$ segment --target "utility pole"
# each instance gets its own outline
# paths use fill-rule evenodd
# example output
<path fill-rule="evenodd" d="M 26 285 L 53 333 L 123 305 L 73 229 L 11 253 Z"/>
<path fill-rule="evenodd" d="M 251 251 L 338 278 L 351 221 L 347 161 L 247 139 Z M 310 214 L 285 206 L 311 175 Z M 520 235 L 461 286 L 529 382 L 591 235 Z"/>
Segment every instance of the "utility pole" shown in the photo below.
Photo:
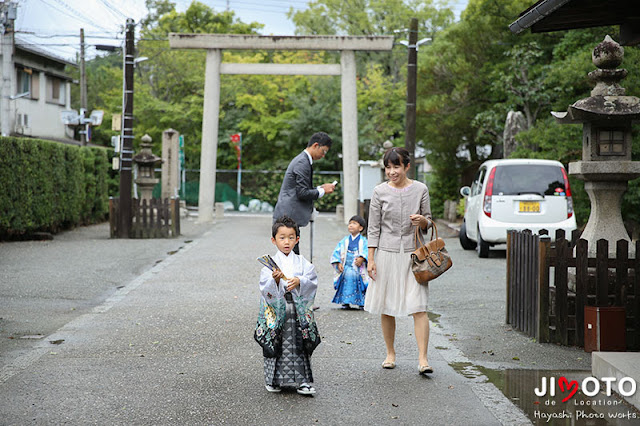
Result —
<path fill-rule="evenodd" d="M 12 87 L 14 71 L 13 63 L 14 39 L 14 21 L 16 18 L 16 3 L 6 1 L 0 4 L 0 22 L 2 53 L 2 82 L 0 106 L 0 134 L 4 137 L 10 136 L 11 129 L 11 115 L 10 102 L 12 94 Z"/>
<path fill-rule="evenodd" d="M 415 162 L 416 123 L 416 102 L 417 80 L 417 48 L 418 22 L 418 18 L 412 18 L 410 23 L 409 32 L 408 53 L 407 84 L 406 118 L 405 137 L 405 147 L 410 155 L 410 163 L 411 167 L 410 176 L 417 177 L 417 168 Z"/>
<path fill-rule="evenodd" d="M 135 48 L 134 35 L 135 27 L 134 20 L 129 18 L 126 22 L 125 50 L 123 72 L 124 78 L 123 84 L 122 143 L 120 167 L 118 234 L 118 238 L 129 238 L 129 232 L 131 227 L 132 199 L 132 166 L 133 144 L 133 111 L 134 89 L 134 62 Z"/>
<path fill-rule="evenodd" d="M 85 63 L 85 53 L 84 30 L 82 27 L 80 30 L 80 100 L 81 108 L 80 106 L 81 129 L 80 133 L 82 145 L 86 147 L 87 141 L 87 130 L 89 125 L 84 123 L 85 116 L 87 109 L 87 85 Z"/>

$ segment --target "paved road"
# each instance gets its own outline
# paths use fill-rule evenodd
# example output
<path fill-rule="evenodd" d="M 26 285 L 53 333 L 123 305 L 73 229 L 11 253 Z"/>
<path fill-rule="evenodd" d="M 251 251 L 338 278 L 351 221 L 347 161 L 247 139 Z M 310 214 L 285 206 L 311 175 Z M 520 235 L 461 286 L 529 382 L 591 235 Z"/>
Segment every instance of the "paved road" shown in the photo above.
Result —
<path fill-rule="evenodd" d="M 107 223 L 83 227 L 56 235 L 53 241 L 0 242 L 0 365 L 5 365 L 31 348 L 35 340 L 42 339 L 75 318 L 86 313 L 155 264 L 168 258 L 195 237 L 201 235 L 205 227 L 190 221 L 185 221 L 180 239 L 138 240 L 114 240 L 109 238 L 109 227 Z"/>
<path fill-rule="evenodd" d="M 447 241 L 447 247 L 455 263 L 452 269 L 440 278 L 430 284 L 430 290 L 433 296 L 430 300 L 430 309 L 441 316 L 437 319 L 437 324 L 452 344 L 463 352 L 468 359 L 475 364 L 496 369 L 516 368 L 570 370 L 591 370 L 591 356 L 581 348 L 565 347 L 554 344 L 541 344 L 517 331 L 505 323 L 506 283 L 506 245 L 498 246 L 490 251 L 490 257 L 483 259 L 478 257 L 475 250 L 467 251 L 463 250 L 456 238 Z"/>
<path fill-rule="evenodd" d="M 318 394 L 313 399 L 292 393 L 276 395 L 264 391 L 261 351 L 252 338 L 258 304 L 257 278 L 260 267 L 255 257 L 275 251 L 269 240 L 271 219 L 267 216 L 230 216 L 212 226 L 185 225 L 191 234 L 177 240 L 121 241 L 93 235 L 100 227 L 77 230 L 47 243 L 13 243 L 0 245 L 2 368 L 0 375 L 0 424 L 281 424 L 416 424 L 488 425 L 529 423 L 521 412 L 481 377 L 467 377 L 454 371 L 451 362 L 479 359 L 478 335 L 492 347 L 515 336 L 518 344 L 529 343 L 492 316 L 504 281 L 498 257 L 481 266 L 473 255 L 459 250 L 455 239 L 447 240 L 457 265 L 431 286 L 430 302 L 439 317 L 430 342 L 430 360 L 436 371 L 429 379 L 417 375 L 417 353 L 410 317 L 398 321 L 397 343 L 398 367 L 393 370 L 380 369 L 385 350 L 377 317 L 361 311 L 343 311 L 330 304 L 333 293 L 328 255 L 347 228 L 327 215 L 316 220 L 314 255 L 321 281 L 317 301 L 321 308 L 316 314 L 323 340 L 312 359 Z M 309 255 L 309 228 L 302 233 L 302 255 Z M 44 334 L 44 338 L 33 340 L 16 338 L 27 333 Z M 124 265 L 119 274 L 108 273 L 117 264 Z M 494 337 L 496 327 L 503 330 L 504 336 Z M 488 300 L 481 307 L 477 300 Z"/>

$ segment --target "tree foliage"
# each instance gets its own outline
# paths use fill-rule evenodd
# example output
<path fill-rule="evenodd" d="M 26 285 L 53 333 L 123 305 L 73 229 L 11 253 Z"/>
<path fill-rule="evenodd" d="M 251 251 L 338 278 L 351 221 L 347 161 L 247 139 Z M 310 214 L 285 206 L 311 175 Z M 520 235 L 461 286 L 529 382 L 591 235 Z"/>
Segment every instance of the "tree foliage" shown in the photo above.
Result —
<path fill-rule="evenodd" d="M 567 106 L 588 95 L 593 86 L 586 74 L 594 68 L 590 56 L 592 50 L 608 33 L 617 38 L 617 28 L 598 28 L 549 33 L 513 35 L 507 27 L 532 0 L 470 0 L 459 21 L 454 23 L 452 11 L 434 0 L 311 0 L 306 10 L 288 12 L 299 35 L 395 35 L 396 43 L 408 37 L 406 30 L 412 17 L 419 19 L 419 38 L 432 37 L 432 43 L 420 46 L 418 69 L 417 138 L 434 170 L 430 182 L 434 213 L 441 212 L 444 199 L 459 199 L 458 187 L 469 183 L 482 160 L 502 156 L 504 121 L 509 110 L 523 111 L 528 128 L 517 136 L 519 147 L 513 156 L 557 159 L 566 164 L 581 158 L 580 126 L 560 126 L 551 118 L 550 111 L 565 111 Z M 305 147 L 310 134 L 322 129 L 334 138 L 334 148 L 317 165 L 318 170 L 342 170 L 340 80 L 333 77 L 292 76 L 224 75 L 221 81 L 218 168 L 235 169 L 236 157 L 228 135 L 243 132 L 243 168 L 283 170 L 294 154 Z M 136 65 L 134 135 L 151 134 L 159 151 L 162 131 L 172 127 L 185 136 L 186 168 L 199 168 L 204 92 L 205 53 L 200 50 L 170 50 L 167 39 L 169 32 L 258 34 L 264 25 L 239 21 L 232 12 L 218 10 L 196 1 L 181 13 L 170 0 L 147 0 L 148 15 L 138 26 L 137 56 L 149 59 Z M 399 46 L 388 52 L 356 52 L 359 148 L 361 159 L 379 159 L 383 141 L 392 140 L 396 146 L 404 143 L 407 49 Z M 88 62 L 89 109 L 105 109 L 105 123 L 122 110 L 122 55 L 118 51 Z M 224 51 L 224 62 L 271 63 L 338 63 L 339 55 L 334 52 L 300 51 L 246 51 Z M 580 183 L 571 177 L 578 220 L 584 223 L 590 205 Z M 640 222 L 640 196 L 629 190 L 623 205 L 624 214 Z M 635 48 L 627 48 L 623 65 L 633 76 L 640 67 L 640 56 Z M 105 125 L 96 129 L 93 140 L 106 145 L 113 133 Z M 640 79 L 631 77 L 622 82 L 629 94 L 640 94 Z M 634 159 L 640 158 L 640 149 L 634 148 Z"/>
<path fill-rule="evenodd" d="M 581 159 L 582 139 L 580 126 L 561 126 L 550 117 L 551 110 L 565 111 L 570 104 L 588 96 L 593 84 L 586 75 L 594 69 L 591 59 L 591 50 L 609 34 L 617 38 L 617 28 L 597 28 L 548 33 L 533 34 L 528 31 L 516 37 L 507 27 L 531 2 L 527 0 L 471 0 L 460 21 L 443 30 L 419 58 L 418 136 L 423 142 L 436 176 L 431 193 L 436 212 L 445 199 L 458 198 L 458 187 L 469 184 L 480 163 L 488 158 L 502 156 L 502 134 L 507 113 L 511 110 L 524 112 L 528 129 L 517 136 L 519 147 L 511 157 L 557 159 L 566 164 Z M 588 217 L 590 203 L 582 188 L 582 183 L 571 177 L 578 222 L 583 224 Z M 627 48 L 623 67 L 637 70 L 637 51 Z M 639 93 L 636 78 L 623 82 L 630 93 Z M 637 198 L 630 190 L 625 197 L 624 212 L 630 214 L 629 198 Z"/>
<path fill-rule="evenodd" d="M 285 169 L 293 153 L 304 148 L 311 134 L 320 130 L 328 132 L 334 139 L 334 147 L 326 157 L 318 162 L 318 169 L 340 170 L 342 166 L 341 153 L 341 128 L 340 79 L 333 77 L 242 75 L 235 76 L 224 75 L 221 82 L 218 163 L 219 168 L 235 168 L 237 158 L 229 141 L 229 134 L 243 132 L 243 167 L 261 169 Z M 188 168 L 198 168 L 202 121 L 204 86 L 205 52 L 196 50 L 174 50 L 169 48 L 167 37 L 170 32 L 256 34 L 263 26 L 257 22 L 246 24 L 236 19 L 233 12 L 217 11 L 201 2 L 193 2 L 185 12 L 177 12 L 174 3 L 167 0 L 147 0 L 148 15 L 140 24 L 136 56 L 149 58 L 136 64 L 134 109 L 135 113 L 134 134 L 141 136 L 146 133 L 153 137 L 158 152 L 162 130 L 173 128 L 185 136 L 185 155 Z M 384 140 L 403 141 L 405 100 L 406 49 L 400 48 L 391 53 L 357 53 L 357 80 L 360 153 L 362 159 L 378 158 Z M 343 34 L 359 35 L 388 34 L 406 27 L 412 15 L 421 19 L 421 35 L 432 35 L 452 20 L 452 13 L 447 9 L 438 10 L 431 2 L 396 2 L 367 1 L 361 4 L 357 2 L 316 1 L 305 12 L 291 13 L 299 34 Z M 91 61 L 88 70 L 90 92 L 97 94 L 89 100 L 93 107 L 106 110 L 105 123 L 121 110 L 122 55 L 118 52 Z M 255 63 L 338 63 L 339 55 L 334 52 L 293 51 L 224 51 L 224 62 Z M 96 129 L 94 142 L 107 144 L 113 132 L 104 127 Z M 314 29 L 314 21 L 324 21 L 323 26 Z M 325 9 L 336 19 L 325 19 Z"/>

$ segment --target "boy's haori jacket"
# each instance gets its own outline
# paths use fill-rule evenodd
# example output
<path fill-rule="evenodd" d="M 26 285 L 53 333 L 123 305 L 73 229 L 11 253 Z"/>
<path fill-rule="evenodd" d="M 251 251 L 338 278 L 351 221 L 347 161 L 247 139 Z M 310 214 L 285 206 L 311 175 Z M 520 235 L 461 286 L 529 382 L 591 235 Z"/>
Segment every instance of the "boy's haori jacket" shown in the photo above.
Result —
<path fill-rule="evenodd" d="M 288 278 L 298 277 L 301 284 L 290 292 L 296 309 L 296 319 L 302 334 L 303 345 L 305 353 L 311 355 L 316 346 L 321 343 L 313 313 L 313 306 L 318 284 L 317 274 L 314 266 L 303 257 L 292 252 L 288 257 L 279 251 L 272 257 Z M 281 335 L 286 316 L 286 301 L 285 297 L 287 282 L 283 279 L 276 283 L 269 268 L 263 267 L 260 273 L 260 285 L 261 298 L 260 309 L 254 335 L 255 340 L 262 346 L 264 357 L 279 357 L 281 353 Z"/>

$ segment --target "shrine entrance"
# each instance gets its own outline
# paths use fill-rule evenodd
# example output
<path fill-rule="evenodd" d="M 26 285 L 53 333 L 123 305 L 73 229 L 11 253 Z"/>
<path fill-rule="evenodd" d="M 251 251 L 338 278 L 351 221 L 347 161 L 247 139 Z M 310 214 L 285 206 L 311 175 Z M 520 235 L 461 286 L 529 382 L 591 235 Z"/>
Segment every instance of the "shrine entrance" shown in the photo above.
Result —
<path fill-rule="evenodd" d="M 170 47 L 174 49 L 203 49 L 207 50 L 206 61 L 200 175 L 199 198 L 199 222 L 213 222 L 214 212 L 220 93 L 220 74 L 303 75 L 322 75 L 341 76 L 342 133 L 343 191 L 344 219 L 347 220 L 358 212 L 358 137 L 355 51 L 390 51 L 393 46 L 393 37 L 387 36 L 276 36 L 213 34 L 194 34 L 172 33 L 169 36 Z M 341 64 L 280 64 L 246 63 L 222 63 L 222 49 L 261 50 L 328 50 L 341 52 Z M 301 138 L 307 138 L 311 135 L 301 135 Z"/>

